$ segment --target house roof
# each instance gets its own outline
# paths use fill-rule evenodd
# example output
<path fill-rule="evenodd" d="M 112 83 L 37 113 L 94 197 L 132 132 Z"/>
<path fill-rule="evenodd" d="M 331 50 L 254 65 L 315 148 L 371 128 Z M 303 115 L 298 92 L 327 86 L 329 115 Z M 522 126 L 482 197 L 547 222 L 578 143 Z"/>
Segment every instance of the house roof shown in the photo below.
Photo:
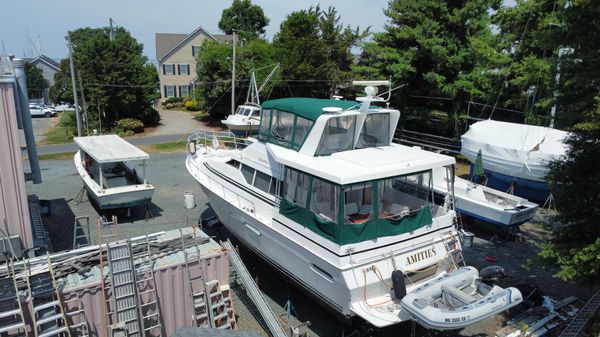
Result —
<path fill-rule="evenodd" d="M 289 112 L 313 121 L 319 118 L 323 112 L 323 108 L 328 107 L 334 107 L 341 108 L 345 110 L 354 107 L 358 108 L 361 103 L 353 101 L 311 98 L 283 98 L 281 99 L 270 100 L 263 103 L 263 109 L 274 109 Z"/>
<path fill-rule="evenodd" d="M 173 52 L 193 38 L 202 33 L 210 39 L 221 42 L 232 41 L 232 36 L 223 34 L 213 35 L 207 32 L 203 27 L 200 26 L 189 34 L 178 34 L 156 33 L 156 51 L 157 59 L 160 61 L 169 56 Z"/>
<path fill-rule="evenodd" d="M 180 42 L 186 38 L 189 34 L 178 34 L 160 33 L 156 33 L 156 53 L 158 60 L 168 51 L 172 49 Z"/>
<path fill-rule="evenodd" d="M 60 71 L 59 63 L 56 61 L 47 56 L 42 54 L 36 58 L 24 59 L 28 62 L 34 65 L 38 63 L 43 63 L 47 65 L 49 67 L 57 71 Z"/>

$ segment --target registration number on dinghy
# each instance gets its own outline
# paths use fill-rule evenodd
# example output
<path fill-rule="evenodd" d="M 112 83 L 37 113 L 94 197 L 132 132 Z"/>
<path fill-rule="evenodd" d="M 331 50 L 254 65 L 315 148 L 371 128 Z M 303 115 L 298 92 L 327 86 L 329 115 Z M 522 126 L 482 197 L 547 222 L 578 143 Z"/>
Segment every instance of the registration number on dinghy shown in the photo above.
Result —
<path fill-rule="evenodd" d="M 445 322 L 448 323 L 458 323 L 467 321 L 471 319 L 471 317 L 469 316 L 464 316 L 460 317 L 450 318 L 445 318 Z"/>

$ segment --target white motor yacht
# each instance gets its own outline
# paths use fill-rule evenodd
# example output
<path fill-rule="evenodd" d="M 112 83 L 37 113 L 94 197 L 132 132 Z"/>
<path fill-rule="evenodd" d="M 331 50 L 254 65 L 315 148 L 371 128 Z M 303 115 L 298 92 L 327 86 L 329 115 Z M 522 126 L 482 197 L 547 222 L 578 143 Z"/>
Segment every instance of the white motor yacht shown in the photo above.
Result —
<path fill-rule="evenodd" d="M 393 143 L 392 138 L 401 114 L 398 110 L 373 106 L 386 100 L 377 96 L 377 86 L 389 85 L 389 81 L 362 81 L 354 84 L 366 86 L 366 96 L 353 101 L 306 98 L 291 98 L 271 100 L 263 103 L 258 138 L 240 139 L 208 132 L 198 132 L 188 138 L 186 165 L 188 171 L 198 182 L 220 220 L 239 241 L 340 317 L 348 319 L 358 317 L 376 327 L 383 327 L 414 319 L 426 326 L 444 329 L 444 325 L 424 321 L 410 305 L 402 305 L 403 298 L 442 276 L 462 272 L 464 266 L 451 184 L 443 191 L 433 190 L 434 174 L 442 174 L 451 182 L 455 158 Z M 469 318 L 467 311 L 431 319 L 452 319 L 452 328 L 461 328 L 476 321 Z M 511 288 L 515 296 L 510 304 L 494 307 L 486 314 L 493 315 L 521 301 L 520 292 Z M 474 301 L 482 297 L 470 296 Z"/>

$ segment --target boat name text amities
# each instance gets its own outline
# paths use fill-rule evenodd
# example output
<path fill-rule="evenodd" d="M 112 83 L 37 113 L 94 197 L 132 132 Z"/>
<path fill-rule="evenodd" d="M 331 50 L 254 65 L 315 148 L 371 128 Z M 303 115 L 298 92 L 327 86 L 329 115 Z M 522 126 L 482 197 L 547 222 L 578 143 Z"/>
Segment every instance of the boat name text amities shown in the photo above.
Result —
<path fill-rule="evenodd" d="M 427 249 L 410 255 L 406 257 L 406 264 L 407 266 L 421 261 L 432 257 L 436 256 L 436 252 L 434 247 Z"/>

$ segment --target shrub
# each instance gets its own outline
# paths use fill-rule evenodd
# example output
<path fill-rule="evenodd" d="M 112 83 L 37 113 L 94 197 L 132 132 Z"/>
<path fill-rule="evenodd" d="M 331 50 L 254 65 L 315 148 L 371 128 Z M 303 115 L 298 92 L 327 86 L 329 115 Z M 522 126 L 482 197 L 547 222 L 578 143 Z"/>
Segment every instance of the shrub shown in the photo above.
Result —
<path fill-rule="evenodd" d="M 143 125 L 147 127 L 150 126 L 157 126 L 159 123 L 161 118 L 159 112 L 153 108 L 148 108 L 148 109 L 144 111 L 142 115 L 139 116 L 139 117 L 143 123 Z"/>
<path fill-rule="evenodd" d="M 166 103 L 168 104 L 163 104 L 163 107 L 167 109 L 172 109 L 176 106 L 175 105 L 171 103 Z"/>
<path fill-rule="evenodd" d="M 199 105 L 197 101 L 193 99 L 192 99 L 185 101 L 185 108 L 189 111 L 199 111 L 200 109 Z"/>
<path fill-rule="evenodd" d="M 140 120 L 132 118 L 124 118 L 126 119 L 122 119 L 117 122 L 117 128 L 119 128 L 125 131 L 125 132 L 130 131 L 134 132 L 135 133 L 143 132 L 144 130 L 144 123 Z"/>
<path fill-rule="evenodd" d="M 183 102 L 183 98 L 181 97 L 169 97 L 171 98 L 167 98 L 163 103 L 164 104 L 170 104 L 179 103 Z"/>
<path fill-rule="evenodd" d="M 127 137 L 132 136 L 136 133 L 135 132 L 131 130 L 128 130 L 124 132 L 124 136 Z"/>

